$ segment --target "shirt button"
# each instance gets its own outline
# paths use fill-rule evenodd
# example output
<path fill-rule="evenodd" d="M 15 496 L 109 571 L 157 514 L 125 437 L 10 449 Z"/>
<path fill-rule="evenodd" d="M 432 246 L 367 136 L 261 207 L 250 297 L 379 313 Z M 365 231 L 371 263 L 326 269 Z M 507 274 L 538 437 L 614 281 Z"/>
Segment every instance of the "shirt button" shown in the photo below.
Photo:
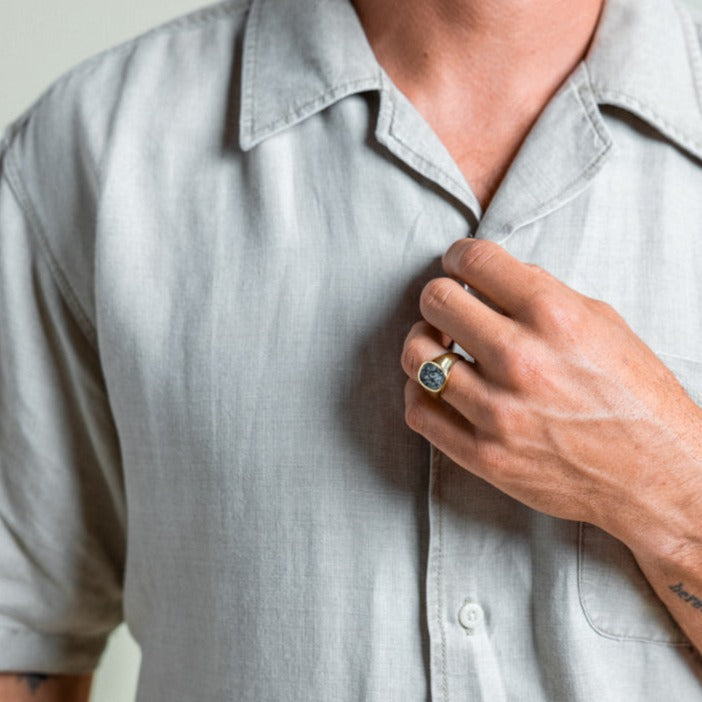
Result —
<path fill-rule="evenodd" d="M 475 633 L 476 629 L 480 626 L 484 619 L 484 611 L 480 605 L 468 599 L 466 599 L 459 611 L 458 616 L 459 622 L 464 628 L 467 634 L 471 635 Z"/>

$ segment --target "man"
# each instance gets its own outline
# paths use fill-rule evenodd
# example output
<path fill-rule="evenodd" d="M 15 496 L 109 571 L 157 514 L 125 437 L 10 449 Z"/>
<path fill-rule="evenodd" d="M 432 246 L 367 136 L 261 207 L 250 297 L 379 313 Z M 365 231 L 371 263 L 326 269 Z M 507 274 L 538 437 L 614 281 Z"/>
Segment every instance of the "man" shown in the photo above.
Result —
<path fill-rule="evenodd" d="M 138 700 L 690 700 L 702 698 L 702 548 L 698 529 L 702 487 L 702 288 L 702 84 L 701 23 L 668 0 L 437 2 L 235 0 L 204 9 L 91 59 L 65 76 L 5 132 L 0 197 L 1 412 L 0 660 L 11 699 L 31 699 L 30 682 L 52 699 L 82 699 L 109 632 L 124 617 L 142 649 Z"/>

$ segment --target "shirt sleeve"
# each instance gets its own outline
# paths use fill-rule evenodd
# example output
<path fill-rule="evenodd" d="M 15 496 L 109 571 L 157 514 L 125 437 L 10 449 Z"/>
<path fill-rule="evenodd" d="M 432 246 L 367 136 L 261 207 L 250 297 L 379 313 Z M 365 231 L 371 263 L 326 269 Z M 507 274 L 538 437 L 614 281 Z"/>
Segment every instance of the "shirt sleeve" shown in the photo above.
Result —
<path fill-rule="evenodd" d="M 0 142 L 0 670 L 57 673 L 85 673 L 96 668 L 110 633 L 122 621 L 122 587 L 125 550 L 125 500 L 118 439 L 111 413 L 94 330 L 47 248 L 30 211 L 14 183 L 18 175 L 7 168 L 7 140 Z M 44 211 L 42 221 L 49 229 L 52 213 Z M 57 189 L 62 175 L 55 173 Z"/>

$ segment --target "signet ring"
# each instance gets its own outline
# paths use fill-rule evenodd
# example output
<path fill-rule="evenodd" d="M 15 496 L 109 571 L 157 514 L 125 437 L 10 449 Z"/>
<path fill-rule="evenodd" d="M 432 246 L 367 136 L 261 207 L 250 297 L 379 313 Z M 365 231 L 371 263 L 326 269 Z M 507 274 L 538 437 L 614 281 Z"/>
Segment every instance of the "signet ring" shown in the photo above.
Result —
<path fill-rule="evenodd" d="M 441 355 L 431 360 L 423 362 L 418 371 L 417 378 L 420 385 L 433 396 L 439 396 L 446 386 L 448 382 L 450 371 L 453 365 L 463 358 L 458 354 L 449 352 Z"/>

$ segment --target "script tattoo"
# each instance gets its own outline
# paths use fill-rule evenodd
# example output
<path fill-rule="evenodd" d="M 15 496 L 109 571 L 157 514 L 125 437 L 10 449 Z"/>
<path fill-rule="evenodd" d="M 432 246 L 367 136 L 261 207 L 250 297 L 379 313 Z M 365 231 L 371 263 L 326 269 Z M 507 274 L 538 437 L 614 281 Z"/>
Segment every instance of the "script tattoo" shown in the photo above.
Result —
<path fill-rule="evenodd" d="M 27 683 L 31 691 L 34 692 L 38 689 L 39 686 L 49 678 L 49 675 L 40 673 L 26 673 L 24 674 L 20 674 L 17 676 L 19 680 L 25 680 Z"/>
<path fill-rule="evenodd" d="M 684 590 L 683 582 L 679 582 L 674 585 L 669 585 L 669 589 L 676 594 L 683 600 L 689 603 L 693 607 L 698 610 L 702 610 L 702 599 Z"/>

